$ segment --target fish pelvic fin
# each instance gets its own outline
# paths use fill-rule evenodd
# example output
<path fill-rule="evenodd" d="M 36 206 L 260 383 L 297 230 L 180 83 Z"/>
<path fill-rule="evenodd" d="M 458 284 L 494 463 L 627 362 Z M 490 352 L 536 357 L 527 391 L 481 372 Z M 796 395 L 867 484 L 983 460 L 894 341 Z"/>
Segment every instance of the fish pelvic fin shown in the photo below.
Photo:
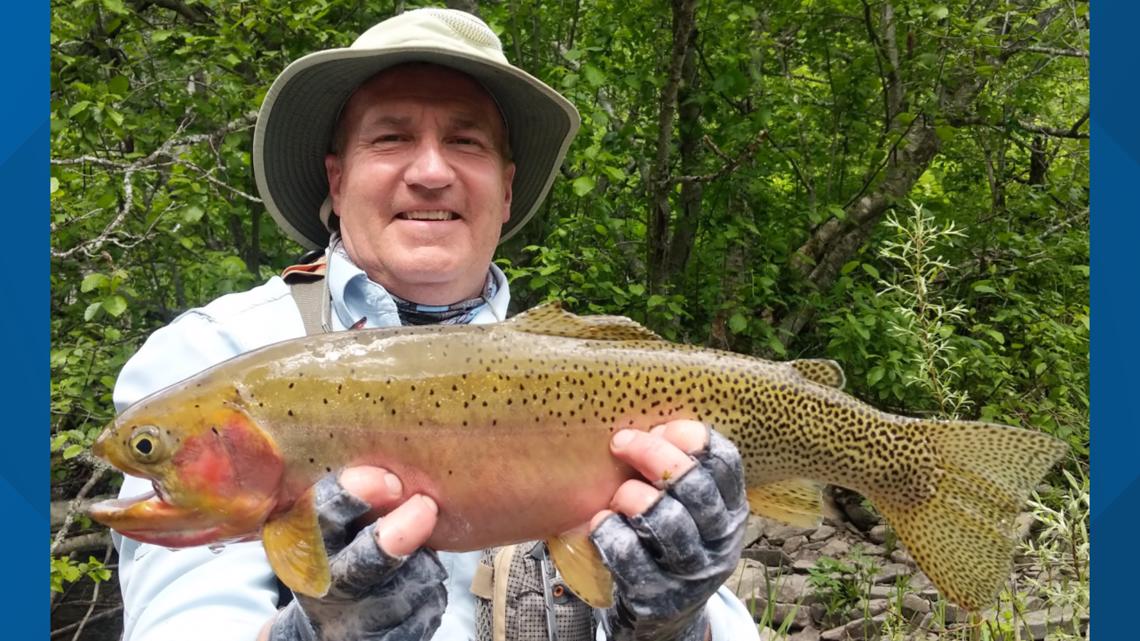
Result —
<path fill-rule="evenodd" d="M 845 374 L 840 366 L 836 361 L 828 359 L 799 359 L 787 363 L 792 367 L 803 377 L 813 382 L 837 389 L 842 389 L 845 385 Z"/>
<path fill-rule="evenodd" d="M 651 330 L 626 317 L 598 315 L 578 316 L 562 309 L 560 302 L 555 301 L 538 306 L 515 316 L 506 322 L 517 330 L 533 334 L 595 340 L 638 341 L 659 341 L 663 339 Z"/>
<path fill-rule="evenodd" d="M 284 584 L 295 592 L 317 598 L 323 597 L 328 591 L 331 580 L 328 559 L 317 518 L 313 489 L 309 487 L 297 500 L 289 510 L 269 520 L 263 527 L 262 539 L 271 567 Z"/>
<path fill-rule="evenodd" d="M 612 575 L 585 531 L 573 531 L 548 539 L 546 543 L 551 559 L 569 589 L 583 601 L 595 608 L 611 608 L 614 602 L 613 593 L 614 587 Z"/>
<path fill-rule="evenodd" d="M 747 488 L 747 500 L 753 514 L 785 522 L 802 528 L 817 527 L 821 523 L 824 510 L 822 496 L 823 485 L 817 482 L 805 479 L 790 479 Z"/>
<path fill-rule="evenodd" d="M 1009 580 L 1015 541 L 1014 521 L 1031 491 L 1044 475 L 1069 449 L 1065 443 L 1040 432 L 986 423 L 959 421 L 921 421 L 916 424 L 935 448 L 937 464 L 932 494 L 910 505 L 896 493 L 864 492 L 876 508 L 885 516 L 920 567 L 944 596 L 969 610 L 978 611 L 991 605 L 1000 587 Z"/>

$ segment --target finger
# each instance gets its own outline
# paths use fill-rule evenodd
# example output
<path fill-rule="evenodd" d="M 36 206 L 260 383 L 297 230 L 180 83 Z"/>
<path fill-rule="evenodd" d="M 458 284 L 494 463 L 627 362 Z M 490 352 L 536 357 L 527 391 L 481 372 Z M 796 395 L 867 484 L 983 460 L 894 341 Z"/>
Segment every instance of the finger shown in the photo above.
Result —
<path fill-rule="evenodd" d="M 703 466 L 698 466 L 668 487 L 668 496 L 684 507 L 699 532 L 701 539 L 713 544 L 733 532 L 733 512 L 727 508 L 716 481 L 708 469 Z"/>
<path fill-rule="evenodd" d="M 700 571 L 709 566 L 709 558 L 696 523 L 684 505 L 667 494 L 646 512 L 628 519 L 631 527 L 636 531 L 644 546 L 658 563 L 662 570 L 676 577 L 693 578 L 704 578 Z"/>
<path fill-rule="evenodd" d="M 729 440 L 715 431 L 710 430 L 708 446 L 695 456 L 701 467 L 709 472 L 714 480 L 727 508 L 731 510 L 741 509 L 745 506 L 746 496 L 743 467 L 741 456 L 735 445 Z"/>
<path fill-rule="evenodd" d="M 678 591 L 680 585 L 662 572 L 643 544 L 639 536 L 620 514 L 611 513 L 599 522 L 590 536 L 605 565 L 610 569 L 623 604 L 636 619 L 670 614 L 661 610 L 667 609 L 672 596 Z M 652 590 L 654 598 L 648 599 L 640 598 L 646 589 Z"/>
<path fill-rule="evenodd" d="M 438 507 L 434 500 L 424 495 L 415 495 L 383 517 L 377 523 L 375 537 L 376 543 L 384 553 L 398 558 L 407 556 L 425 544 L 430 537 L 438 520 Z"/>
<path fill-rule="evenodd" d="M 662 497 L 662 491 L 640 480 L 632 479 L 624 482 L 615 493 L 610 504 L 611 509 L 628 517 L 642 514 L 649 510 Z"/>
<path fill-rule="evenodd" d="M 403 486 L 398 477 L 384 468 L 369 466 L 360 466 L 343 469 L 337 478 L 345 490 L 370 505 L 370 509 L 361 520 L 370 523 L 399 505 L 403 496 Z"/>
<path fill-rule="evenodd" d="M 680 450 L 689 454 L 696 454 L 705 448 L 709 440 L 710 430 L 703 422 L 687 419 L 678 419 L 662 424 L 650 430 L 651 434 L 660 436 L 674 445 Z"/>
<path fill-rule="evenodd" d="M 663 437 L 633 430 L 620 430 L 611 441 L 611 450 L 615 456 L 635 468 L 646 479 L 658 486 L 682 475 L 696 464 L 693 458 Z"/>

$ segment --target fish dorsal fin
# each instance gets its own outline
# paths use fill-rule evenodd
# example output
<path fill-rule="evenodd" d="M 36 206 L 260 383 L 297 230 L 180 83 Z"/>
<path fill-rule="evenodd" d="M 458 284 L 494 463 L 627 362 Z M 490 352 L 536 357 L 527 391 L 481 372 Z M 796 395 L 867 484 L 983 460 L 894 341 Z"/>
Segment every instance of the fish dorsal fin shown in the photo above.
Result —
<path fill-rule="evenodd" d="M 569 589 L 583 601 L 595 608 L 605 609 L 613 606 L 613 579 L 609 569 L 605 566 L 599 553 L 584 530 L 566 533 L 547 540 L 546 544 L 552 561 Z"/>
<path fill-rule="evenodd" d="M 748 488 L 747 495 L 750 508 L 753 514 L 770 518 L 804 528 L 817 527 L 821 522 L 824 509 L 822 499 L 822 484 L 806 479 L 791 479 Z"/>
<path fill-rule="evenodd" d="M 578 316 L 562 309 L 560 302 L 555 301 L 528 310 L 507 321 L 515 330 L 535 334 L 597 340 L 632 341 L 663 340 L 660 336 L 631 319 L 619 316 L 594 315 Z"/>
<path fill-rule="evenodd" d="M 328 559 L 317 518 L 313 488 L 301 495 L 290 509 L 267 522 L 262 530 L 262 539 L 271 567 L 284 584 L 295 592 L 316 598 L 323 597 L 327 592 L 331 582 Z"/>
<path fill-rule="evenodd" d="M 801 359 L 788 362 L 801 376 L 816 383 L 842 390 L 845 384 L 845 375 L 841 367 L 836 361 L 828 359 Z"/>

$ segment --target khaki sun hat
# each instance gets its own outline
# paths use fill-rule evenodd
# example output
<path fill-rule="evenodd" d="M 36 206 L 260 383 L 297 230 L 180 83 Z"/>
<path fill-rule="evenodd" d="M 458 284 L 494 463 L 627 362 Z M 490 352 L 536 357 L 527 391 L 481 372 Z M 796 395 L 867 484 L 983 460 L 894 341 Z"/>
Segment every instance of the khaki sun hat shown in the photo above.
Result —
<path fill-rule="evenodd" d="M 534 215 L 551 185 L 580 123 L 578 112 L 571 103 L 546 84 L 509 63 L 494 32 L 479 18 L 458 10 L 429 8 L 409 11 L 379 23 L 362 34 L 350 47 L 320 51 L 294 61 L 278 76 L 264 99 L 255 128 L 252 158 L 257 187 L 266 207 L 283 231 L 306 248 L 317 249 L 326 246 L 330 233 L 326 226 L 328 186 L 324 162 L 340 110 L 357 87 L 381 70 L 406 62 L 427 62 L 449 67 L 470 75 L 494 97 L 506 121 L 513 159 L 516 164 L 510 220 L 503 227 L 501 241 L 510 237 Z"/>

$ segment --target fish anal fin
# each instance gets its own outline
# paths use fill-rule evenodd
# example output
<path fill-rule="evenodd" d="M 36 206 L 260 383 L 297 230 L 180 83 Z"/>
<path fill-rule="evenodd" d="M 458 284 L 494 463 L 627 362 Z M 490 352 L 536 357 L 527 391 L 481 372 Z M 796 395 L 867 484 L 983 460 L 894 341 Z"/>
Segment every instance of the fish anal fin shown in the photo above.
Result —
<path fill-rule="evenodd" d="M 514 329 L 532 334 L 596 340 L 635 341 L 663 340 L 659 335 L 631 319 L 619 316 L 593 315 L 579 316 L 564 310 L 559 302 L 551 302 L 536 307 L 519 314 L 506 322 Z"/>
<path fill-rule="evenodd" d="M 753 514 L 785 522 L 803 528 L 815 527 L 821 524 L 824 508 L 822 497 L 822 484 L 806 479 L 790 479 L 747 488 L 747 496 L 750 508 Z"/>
<path fill-rule="evenodd" d="M 330 584 L 329 562 L 318 523 L 312 487 L 300 496 L 289 510 L 269 520 L 263 527 L 262 539 L 271 567 L 284 584 L 295 592 L 318 598 L 327 594 Z"/>
<path fill-rule="evenodd" d="M 613 606 L 613 579 L 609 570 L 604 564 L 600 555 L 585 531 L 573 531 L 547 540 L 546 544 L 552 561 L 569 589 L 583 601 L 595 608 L 608 608 Z"/>
<path fill-rule="evenodd" d="M 841 367 L 836 361 L 828 359 L 799 359 L 787 363 L 792 367 L 804 378 L 819 384 L 838 389 L 842 389 L 845 385 L 845 375 Z"/>

